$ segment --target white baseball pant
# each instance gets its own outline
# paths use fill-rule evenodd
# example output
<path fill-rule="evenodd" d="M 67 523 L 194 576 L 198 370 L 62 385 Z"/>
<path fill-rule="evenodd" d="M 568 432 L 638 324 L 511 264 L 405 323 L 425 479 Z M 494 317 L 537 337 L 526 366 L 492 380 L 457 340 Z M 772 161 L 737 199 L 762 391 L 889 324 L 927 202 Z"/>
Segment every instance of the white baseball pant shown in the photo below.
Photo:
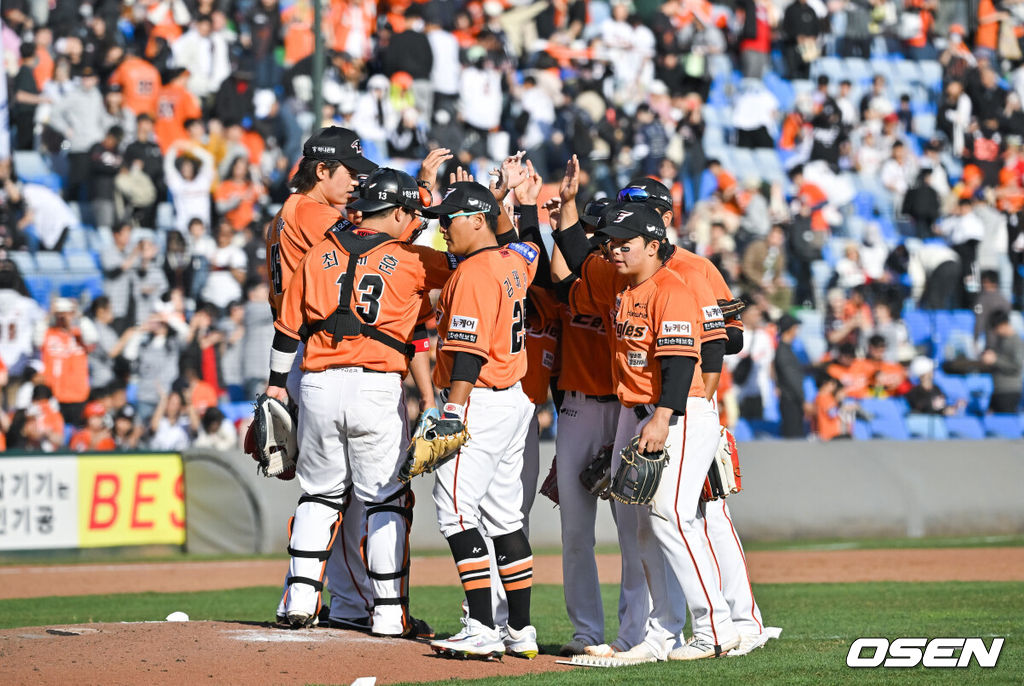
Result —
<path fill-rule="evenodd" d="M 366 562 L 371 575 L 374 600 L 373 632 L 398 635 L 405 630 L 407 602 L 406 576 L 397 574 L 405 567 L 409 518 L 393 510 L 409 506 L 411 501 L 397 478 L 402 459 L 402 445 L 407 436 L 407 420 L 400 375 L 393 373 L 371 373 L 358 368 L 335 368 L 303 375 L 300 386 L 298 479 L 304 493 L 292 524 L 290 576 L 305 579 L 322 578 L 325 564 L 312 553 L 330 550 L 332 518 L 331 502 L 339 502 L 351 487 L 353 497 L 370 506 L 387 503 L 393 507 L 367 518 Z M 307 612 L 316 606 L 315 586 L 305 582 L 293 582 L 286 598 L 286 611 Z"/>
<path fill-rule="evenodd" d="M 689 608 L 693 635 L 716 645 L 728 643 L 739 635 L 731 619 L 730 609 L 721 591 L 704 530 L 699 504 L 700 493 L 718 443 L 719 430 L 716 411 L 705 398 L 689 397 L 684 417 L 672 417 L 666 442 L 669 459 L 650 507 L 641 508 L 638 535 L 652 595 L 653 609 L 644 642 L 662 657 L 682 640 L 679 634 L 682 619 L 672 601 L 668 576 L 675 575 Z M 649 415 L 637 425 L 638 433 L 649 420 Z"/>
<path fill-rule="evenodd" d="M 327 588 L 330 594 L 330 617 L 335 620 L 362 621 L 371 616 L 373 609 L 373 594 L 359 547 L 365 534 L 365 508 L 360 500 L 349 497 L 342 526 L 331 549 L 326 568 Z M 303 373 L 301 366 L 305 345 L 300 342 L 287 383 L 287 390 L 292 401 L 298 405 L 300 401 L 299 387 Z M 285 604 L 289 575 L 286 571 L 282 594 L 276 613 L 279 618 L 286 615 Z"/>
<path fill-rule="evenodd" d="M 477 527 L 484 536 L 492 538 L 515 532 L 522 528 L 523 516 L 521 509 L 523 501 L 522 469 L 524 449 L 534 407 L 518 383 L 507 389 L 473 388 L 466 404 L 465 422 L 471 437 L 455 457 L 437 469 L 433 494 L 441 533 L 447 538 L 462 531 Z"/>
<path fill-rule="evenodd" d="M 616 427 L 620 406 L 617 401 L 601 402 L 574 391 L 566 391 L 559 413 L 556 440 L 557 478 L 562 547 L 563 589 L 567 612 L 574 629 L 574 637 L 589 646 L 604 643 L 605 624 L 598 572 L 594 550 L 596 540 L 595 529 L 599 500 L 584 489 L 578 475 L 593 459 L 603 446 L 614 443 Z"/>

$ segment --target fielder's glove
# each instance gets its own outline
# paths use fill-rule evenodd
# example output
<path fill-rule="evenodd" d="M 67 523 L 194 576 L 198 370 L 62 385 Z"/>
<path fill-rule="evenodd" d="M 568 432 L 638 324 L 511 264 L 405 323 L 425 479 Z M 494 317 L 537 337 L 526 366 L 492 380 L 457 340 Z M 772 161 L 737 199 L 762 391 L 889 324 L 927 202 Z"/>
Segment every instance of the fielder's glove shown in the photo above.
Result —
<path fill-rule="evenodd" d="M 541 486 L 539 490 L 540 494 L 545 496 L 554 502 L 555 505 L 559 505 L 559 495 L 557 481 L 557 455 L 552 461 L 548 474 Z"/>
<path fill-rule="evenodd" d="M 610 496 L 609 491 L 611 484 L 611 476 L 610 472 L 613 444 L 607 444 L 601 448 L 593 459 L 579 474 L 580 481 L 584 489 L 592 495 L 607 500 Z"/>
<path fill-rule="evenodd" d="M 611 485 L 611 497 L 620 502 L 629 505 L 646 505 L 652 501 L 657 490 L 663 470 L 668 461 L 668 452 L 664 449 L 658 452 L 640 452 L 639 447 L 639 436 L 635 436 L 621 452 L 621 461 Z"/>
<path fill-rule="evenodd" d="M 416 431 L 407 448 L 405 461 L 400 469 L 398 477 L 401 482 L 408 483 L 413 477 L 426 472 L 431 472 L 452 458 L 471 436 L 461 419 L 444 417 L 440 418 L 426 413 L 421 419 Z"/>
<path fill-rule="evenodd" d="M 746 307 L 746 303 L 741 299 L 725 300 L 719 298 L 717 302 L 722 312 L 723 317 L 725 321 L 736 320 L 740 319 L 740 315 Z"/>
<path fill-rule="evenodd" d="M 294 479 L 297 453 L 296 423 L 292 414 L 284 403 L 262 393 L 255 402 L 253 421 L 250 426 L 244 442 L 244 449 L 258 464 L 258 472 L 268 477 L 275 477 L 285 480 Z"/>
<path fill-rule="evenodd" d="M 742 489 L 740 468 L 737 448 L 735 439 L 731 431 L 723 427 L 721 431 L 720 440 L 702 492 L 702 501 L 710 501 L 726 497 L 731 494 L 737 493 Z"/>

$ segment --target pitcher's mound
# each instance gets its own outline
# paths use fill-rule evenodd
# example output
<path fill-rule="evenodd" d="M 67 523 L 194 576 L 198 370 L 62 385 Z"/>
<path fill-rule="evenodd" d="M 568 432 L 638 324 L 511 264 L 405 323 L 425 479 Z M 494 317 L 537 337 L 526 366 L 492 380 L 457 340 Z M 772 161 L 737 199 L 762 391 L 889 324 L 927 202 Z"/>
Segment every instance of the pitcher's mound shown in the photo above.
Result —
<path fill-rule="evenodd" d="M 384 683 L 507 676 L 566 669 L 556 664 L 554 656 L 539 656 L 533 661 L 507 657 L 501 661 L 453 660 L 436 656 L 427 643 L 377 638 L 356 632 L 317 628 L 293 631 L 259 623 L 202 621 L 190 622 L 115 623 L 21 628 L 0 631 L 0 652 L 5 684 L 67 684 L 69 679 L 77 684 L 131 685 L 190 684 L 349 684 L 359 677 L 376 677 L 378 685 Z"/>

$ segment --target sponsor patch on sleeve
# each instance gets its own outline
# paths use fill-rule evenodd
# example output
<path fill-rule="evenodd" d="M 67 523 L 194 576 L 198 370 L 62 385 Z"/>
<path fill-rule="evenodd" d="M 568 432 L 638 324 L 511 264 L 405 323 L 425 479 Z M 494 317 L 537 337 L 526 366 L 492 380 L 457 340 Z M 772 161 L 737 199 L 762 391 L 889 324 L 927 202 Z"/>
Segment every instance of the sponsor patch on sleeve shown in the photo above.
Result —
<path fill-rule="evenodd" d="M 692 335 L 692 329 L 691 322 L 687 321 L 662 321 L 661 334 L 666 336 L 681 335 Z"/>
<path fill-rule="evenodd" d="M 450 332 L 453 331 L 474 332 L 477 330 L 478 322 L 477 318 L 452 314 L 448 329 Z"/>
<path fill-rule="evenodd" d="M 447 341 L 454 341 L 470 343 L 477 343 L 477 335 L 475 334 L 458 331 L 449 331 L 447 335 Z"/>
<path fill-rule="evenodd" d="M 455 270 L 458 266 L 460 262 L 460 258 L 453 254 L 449 252 L 444 252 L 445 256 L 447 260 L 449 268 Z"/>
<path fill-rule="evenodd" d="M 704 319 L 708 320 L 723 319 L 723 314 L 721 308 L 717 305 L 713 305 L 711 306 L 707 306 L 702 308 Z"/>
<path fill-rule="evenodd" d="M 505 246 L 509 249 L 519 254 L 529 263 L 533 263 L 538 258 L 538 250 L 525 243 L 514 242 Z"/>
<path fill-rule="evenodd" d="M 542 365 L 548 369 L 552 369 L 554 365 L 554 355 L 551 351 L 545 350 L 542 356 Z"/>
<path fill-rule="evenodd" d="M 719 320 L 715 321 L 705 321 L 702 326 L 704 331 L 711 331 L 724 328 L 725 324 L 723 320 Z"/>
<path fill-rule="evenodd" d="M 647 367 L 647 354 L 643 351 L 627 351 L 627 367 Z"/>
<path fill-rule="evenodd" d="M 676 336 L 670 337 L 661 337 L 656 340 L 656 344 L 658 347 L 671 346 L 683 346 L 694 347 L 694 340 L 692 337 Z"/>

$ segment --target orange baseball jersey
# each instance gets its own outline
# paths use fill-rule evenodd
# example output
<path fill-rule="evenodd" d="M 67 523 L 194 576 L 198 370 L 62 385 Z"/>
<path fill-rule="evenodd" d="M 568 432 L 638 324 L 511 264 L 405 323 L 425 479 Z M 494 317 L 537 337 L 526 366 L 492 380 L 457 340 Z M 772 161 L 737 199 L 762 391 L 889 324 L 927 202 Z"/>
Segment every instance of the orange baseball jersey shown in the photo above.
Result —
<path fill-rule="evenodd" d="M 285 291 L 300 261 L 311 247 L 320 242 L 331 227 L 342 218 L 340 212 L 332 206 L 320 203 L 301 193 L 293 193 L 287 199 L 268 228 L 266 239 L 266 261 L 270 284 L 269 302 L 275 313 L 279 312 Z"/>
<path fill-rule="evenodd" d="M 700 362 L 701 329 L 704 323 L 703 311 L 694 297 L 694 290 L 680 274 L 664 266 L 650 278 L 635 287 L 627 287 L 613 297 L 612 302 L 596 302 L 587 297 L 587 266 L 599 259 L 589 259 L 584 266 L 584 277 L 573 286 L 569 302 L 577 311 L 598 314 L 603 306 L 614 323 L 614 339 L 612 373 L 615 391 L 623 405 L 630 407 L 640 404 L 658 403 L 661 392 L 660 365 L 655 358 L 671 355 L 694 357 Z M 688 396 L 703 397 L 705 390 L 699 367 L 692 380 Z"/>
<path fill-rule="evenodd" d="M 563 305 L 560 350 L 558 388 L 564 391 L 575 391 L 594 396 L 607 396 L 615 393 L 611 369 L 611 342 L 605 316 L 577 312 Z"/>
<path fill-rule="evenodd" d="M 523 390 L 534 404 L 541 404 L 547 402 L 550 380 L 555 369 L 561 325 L 560 312 L 561 308 L 548 289 L 535 286 L 530 286 L 527 307 L 527 318 L 525 343 L 527 356 L 527 371 L 522 380 Z"/>
<path fill-rule="evenodd" d="M 513 243 L 505 246 L 483 249 L 468 256 L 458 267 L 443 289 L 436 306 L 438 337 L 438 355 L 433 377 L 436 388 L 449 388 L 453 353 L 463 351 L 485 358 L 475 386 L 505 389 L 520 381 L 526 374 L 527 356 L 524 352 L 526 320 L 525 303 L 527 291 L 537 271 L 538 249 L 532 243 Z"/>
<path fill-rule="evenodd" d="M 122 89 L 124 106 L 137 115 L 144 113 L 154 117 L 157 113 L 157 103 L 161 88 L 161 78 L 158 69 L 151 63 L 136 57 L 127 57 L 114 71 L 108 80 L 111 85 L 120 85 Z"/>
<path fill-rule="evenodd" d="M 315 372 L 334 367 L 357 366 L 378 371 L 406 373 L 409 360 L 399 351 L 383 343 L 364 336 L 355 336 L 336 343 L 331 331 L 311 329 L 334 313 L 338 306 L 349 257 L 334 231 L 312 247 L 302 259 L 287 290 L 274 327 L 292 337 L 306 340 L 302 370 Z M 406 244 L 382 234 L 354 230 L 369 246 L 359 259 L 353 277 L 353 311 L 363 322 L 400 341 L 411 341 L 414 328 L 430 317 L 430 311 L 422 307 L 422 301 L 430 290 L 444 286 L 455 266 L 455 257 L 426 247 Z"/>
<path fill-rule="evenodd" d="M 702 275 L 710 286 L 712 294 L 716 300 L 723 300 L 730 301 L 734 299 L 732 292 L 718 268 L 707 258 L 677 247 L 669 261 L 671 263 L 677 260 L 688 267 L 697 274 Z M 738 318 L 726 322 L 724 326 L 743 329 L 742 321 Z"/>
<path fill-rule="evenodd" d="M 697 338 L 702 343 L 728 339 L 721 311 L 704 268 L 699 262 L 695 264 L 684 256 L 693 254 L 677 248 L 663 266 L 682 277 L 700 308 L 700 326 Z M 626 278 L 618 273 L 612 264 L 595 253 L 588 257 L 583 266 L 583 289 L 581 295 L 585 293 L 597 305 L 614 302 L 615 295 L 627 286 Z M 595 311 L 592 305 L 588 311 Z M 710 268 L 717 272 L 710 263 Z"/>
<path fill-rule="evenodd" d="M 162 151 L 166 153 L 171 144 L 178 140 L 189 138 L 185 128 L 185 122 L 202 116 L 202 111 L 198 98 L 183 85 L 178 83 L 172 83 L 161 88 L 156 107 L 157 111 L 154 126 L 155 135 Z"/>

